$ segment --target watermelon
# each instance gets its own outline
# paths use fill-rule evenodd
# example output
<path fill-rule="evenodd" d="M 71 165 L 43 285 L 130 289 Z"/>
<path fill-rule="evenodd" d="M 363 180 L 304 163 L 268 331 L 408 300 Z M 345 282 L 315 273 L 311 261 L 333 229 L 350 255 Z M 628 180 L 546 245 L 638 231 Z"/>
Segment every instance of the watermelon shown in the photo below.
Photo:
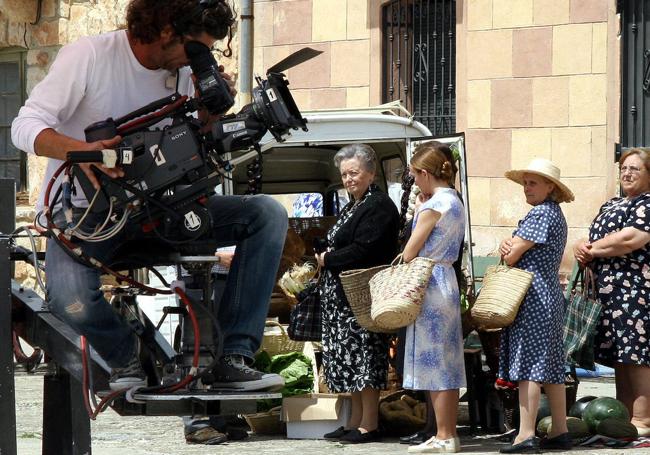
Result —
<path fill-rule="evenodd" d="M 638 438 L 638 431 L 636 427 L 628 421 L 624 421 L 617 418 L 606 418 L 597 425 L 596 432 L 597 434 L 619 439 L 624 438 Z"/>
<path fill-rule="evenodd" d="M 568 430 L 572 438 L 577 439 L 590 435 L 587 424 L 580 419 L 573 417 L 567 417 L 566 421 Z M 542 418 L 537 426 L 537 431 L 539 436 L 544 436 L 552 432 L 552 420 L 551 416 Z"/>
<path fill-rule="evenodd" d="M 591 401 L 586 407 L 583 414 L 583 419 L 587 424 L 591 432 L 597 432 L 598 423 L 608 418 L 612 418 L 630 423 L 630 415 L 628 410 L 622 402 L 610 397 L 600 397 Z"/>
<path fill-rule="evenodd" d="M 547 395 L 543 394 L 542 394 L 540 398 L 539 408 L 537 414 L 536 423 L 540 423 L 538 422 L 543 419 L 543 418 L 551 415 L 550 404 Z"/>
<path fill-rule="evenodd" d="M 579 418 L 583 417 L 584 410 L 588 404 L 588 403 L 597 398 L 598 397 L 592 396 L 586 396 L 577 400 L 571 407 L 568 412 L 568 416 Z"/>
<path fill-rule="evenodd" d="M 541 437 L 547 434 L 548 434 L 550 426 L 551 426 L 552 418 L 551 416 L 547 416 L 540 419 L 538 423 L 536 428 L 537 434 Z"/>

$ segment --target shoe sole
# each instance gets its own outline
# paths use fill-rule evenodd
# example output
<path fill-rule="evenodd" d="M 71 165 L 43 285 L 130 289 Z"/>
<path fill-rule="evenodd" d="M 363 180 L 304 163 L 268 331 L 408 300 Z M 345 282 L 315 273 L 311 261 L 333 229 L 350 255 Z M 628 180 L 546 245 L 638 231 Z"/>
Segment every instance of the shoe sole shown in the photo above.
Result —
<path fill-rule="evenodd" d="M 117 391 L 129 389 L 135 387 L 142 388 L 147 386 L 147 382 L 144 380 L 140 381 L 120 382 L 113 383 L 109 383 L 110 390 Z"/>
<path fill-rule="evenodd" d="M 280 383 L 275 379 L 259 379 L 261 380 L 234 382 L 216 382 L 212 383 L 212 389 L 236 390 L 241 391 L 259 391 L 272 392 L 281 390 L 284 386 L 284 382 Z"/>

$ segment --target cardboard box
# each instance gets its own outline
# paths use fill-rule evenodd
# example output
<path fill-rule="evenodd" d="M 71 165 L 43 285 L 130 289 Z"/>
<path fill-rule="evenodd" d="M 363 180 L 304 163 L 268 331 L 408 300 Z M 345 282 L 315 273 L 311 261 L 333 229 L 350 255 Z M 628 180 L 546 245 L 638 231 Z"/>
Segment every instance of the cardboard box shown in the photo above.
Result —
<path fill-rule="evenodd" d="M 345 426 L 349 418 L 351 410 L 351 401 L 349 395 L 333 394 L 312 394 L 283 398 L 282 420 L 286 422 L 288 439 L 323 439 L 323 435 L 336 429 L 341 426 Z"/>

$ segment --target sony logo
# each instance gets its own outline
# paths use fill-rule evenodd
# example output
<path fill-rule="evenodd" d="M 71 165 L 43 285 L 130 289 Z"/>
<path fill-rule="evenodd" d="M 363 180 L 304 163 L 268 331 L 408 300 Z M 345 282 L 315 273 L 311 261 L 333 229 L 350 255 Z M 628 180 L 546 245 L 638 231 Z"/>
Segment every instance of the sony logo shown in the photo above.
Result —
<path fill-rule="evenodd" d="M 171 136 L 171 140 L 173 141 L 178 139 L 183 136 L 187 134 L 186 130 L 181 132 L 175 135 Z"/>

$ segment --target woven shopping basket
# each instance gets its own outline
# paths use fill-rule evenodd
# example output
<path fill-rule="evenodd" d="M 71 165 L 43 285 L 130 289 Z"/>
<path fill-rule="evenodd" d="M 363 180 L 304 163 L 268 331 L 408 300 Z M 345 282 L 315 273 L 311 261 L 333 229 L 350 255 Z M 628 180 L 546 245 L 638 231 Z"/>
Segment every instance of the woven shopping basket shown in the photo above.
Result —
<path fill-rule="evenodd" d="M 293 352 L 302 352 L 304 348 L 304 342 L 291 340 L 288 335 L 284 326 L 278 322 L 267 320 L 265 324 L 268 327 L 279 327 L 280 330 L 276 333 L 265 330 L 260 349 L 266 351 L 271 356 L 278 354 L 283 354 Z"/>
<path fill-rule="evenodd" d="M 506 327 L 512 324 L 533 280 L 534 273 L 508 266 L 501 262 L 501 264 L 488 266 L 483 279 L 483 284 L 475 303 L 471 310 L 472 317 L 478 326 L 483 329 L 493 329 Z"/>
<path fill-rule="evenodd" d="M 351 307 L 353 313 L 359 325 L 369 331 L 383 333 L 392 333 L 393 331 L 379 326 L 372 321 L 371 314 L 371 297 L 369 283 L 370 279 L 377 273 L 388 267 L 387 264 L 366 269 L 359 269 L 344 271 L 339 275 L 345 295 Z"/>
<path fill-rule="evenodd" d="M 414 322 L 420 312 L 427 286 L 435 263 L 431 258 L 417 257 L 405 264 L 400 253 L 389 267 L 373 276 L 369 283 L 372 301 L 371 312 L 371 318 L 378 326 L 395 330 L 409 325 Z"/>

